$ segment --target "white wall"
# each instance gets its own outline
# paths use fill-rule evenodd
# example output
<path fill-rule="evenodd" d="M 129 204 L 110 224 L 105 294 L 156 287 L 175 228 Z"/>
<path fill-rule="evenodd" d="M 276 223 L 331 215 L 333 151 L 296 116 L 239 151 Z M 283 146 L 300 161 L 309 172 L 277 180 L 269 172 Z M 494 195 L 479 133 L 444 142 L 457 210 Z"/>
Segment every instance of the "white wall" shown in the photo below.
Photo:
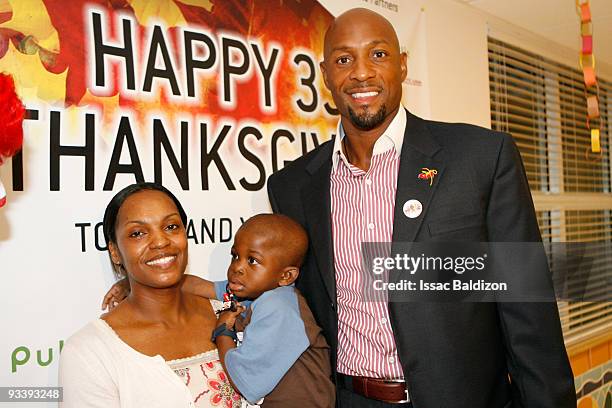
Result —
<path fill-rule="evenodd" d="M 431 119 L 452 122 L 465 122 L 490 127 L 490 117 L 487 52 L 487 33 L 486 22 L 482 16 L 471 8 L 449 0 L 424 0 L 423 5 L 427 18 L 427 43 L 431 112 Z"/>

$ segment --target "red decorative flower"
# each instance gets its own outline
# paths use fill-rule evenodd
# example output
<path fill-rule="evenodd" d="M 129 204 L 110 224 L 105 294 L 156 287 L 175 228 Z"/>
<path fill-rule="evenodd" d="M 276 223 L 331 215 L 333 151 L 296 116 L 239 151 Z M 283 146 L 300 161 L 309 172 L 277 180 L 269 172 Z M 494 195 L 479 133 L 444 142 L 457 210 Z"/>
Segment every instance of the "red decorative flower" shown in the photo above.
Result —
<path fill-rule="evenodd" d="M 227 376 L 222 370 L 217 373 L 218 379 L 208 379 L 208 385 L 213 392 L 210 400 L 213 406 L 222 406 L 225 408 L 233 408 L 240 407 L 241 403 L 241 399 L 240 395 L 231 385 Z"/>
<path fill-rule="evenodd" d="M 23 138 L 23 132 L 22 125 L 25 115 L 25 108 L 16 93 L 12 76 L 6 74 L 0 73 L 0 108 L 0 164 L 2 164 L 4 159 L 12 156 L 21 149 Z"/>

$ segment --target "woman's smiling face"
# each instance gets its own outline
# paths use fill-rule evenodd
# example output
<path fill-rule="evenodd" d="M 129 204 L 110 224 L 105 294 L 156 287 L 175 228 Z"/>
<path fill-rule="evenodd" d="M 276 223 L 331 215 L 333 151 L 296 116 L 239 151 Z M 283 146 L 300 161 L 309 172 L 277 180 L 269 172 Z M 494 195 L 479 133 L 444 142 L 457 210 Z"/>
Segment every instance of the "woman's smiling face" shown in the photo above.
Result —
<path fill-rule="evenodd" d="M 170 197 L 160 191 L 154 190 L 141 190 L 128 197 L 121 206 L 118 213 L 116 223 L 116 243 L 109 242 L 109 249 L 113 263 L 122 265 L 131 282 L 154 288 L 164 288 L 179 284 L 186 268 L 188 256 L 188 246 L 185 228 L 176 206 Z"/>

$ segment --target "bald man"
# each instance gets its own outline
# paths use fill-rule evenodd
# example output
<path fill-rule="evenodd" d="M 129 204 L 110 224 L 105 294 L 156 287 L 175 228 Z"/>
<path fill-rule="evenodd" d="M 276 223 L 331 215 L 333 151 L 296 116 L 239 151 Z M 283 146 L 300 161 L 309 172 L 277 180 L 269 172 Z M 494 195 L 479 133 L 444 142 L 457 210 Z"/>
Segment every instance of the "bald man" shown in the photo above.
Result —
<path fill-rule="evenodd" d="M 400 52 L 397 36 L 391 24 L 380 15 L 365 9 L 354 9 L 337 16 L 325 34 L 324 59 L 319 66 L 340 114 L 336 137 L 268 178 L 268 193 L 273 210 L 293 218 L 305 227 L 312 243 L 297 281 L 330 345 L 338 392 L 337 399 L 339 407 L 394 407 L 400 404 L 417 408 L 443 408 L 576 407 L 575 391 L 555 303 L 399 303 L 367 300 L 359 280 L 362 242 L 541 242 L 530 192 L 519 155 L 511 136 L 470 125 L 433 122 L 417 118 L 401 106 L 402 82 L 407 76 L 407 54 Z M 548 270 L 541 270 L 542 278 L 549 281 Z"/>

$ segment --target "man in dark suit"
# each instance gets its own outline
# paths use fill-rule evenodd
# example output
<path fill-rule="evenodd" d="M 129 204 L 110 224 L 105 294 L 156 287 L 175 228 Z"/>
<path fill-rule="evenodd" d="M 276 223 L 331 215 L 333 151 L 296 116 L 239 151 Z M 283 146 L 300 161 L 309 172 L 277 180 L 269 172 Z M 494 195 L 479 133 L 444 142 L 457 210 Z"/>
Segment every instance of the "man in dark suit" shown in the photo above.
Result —
<path fill-rule="evenodd" d="M 555 303 L 488 303 L 366 302 L 355 272 L 359 269 L 361 241 L 423 242 L 444 241 L 535 242 L 541 240 L 530 193 L 518 151 L 510 136 L 474 126 L 427 121 L 410 114 L 401 105 L 401 84 L 407 73 L 407 55 L 400 52 L 394 28 L 381 16 L 366 9 L 353 9 L 337 17 L 326 33 L 321 70 L 341 116 L 336 137 L 268 178 L 268 191 L 273 211 L 288 215 L 302 224 L 310 234 L 311 246 L 297 285 L 308 301 L 331 346 L 340 407 L 390 407 L 400 403 L 418 408 L 576 407 L 573 379 L 565 349 Z M 426 169 L 429 175 L 419 176 Z"/>

